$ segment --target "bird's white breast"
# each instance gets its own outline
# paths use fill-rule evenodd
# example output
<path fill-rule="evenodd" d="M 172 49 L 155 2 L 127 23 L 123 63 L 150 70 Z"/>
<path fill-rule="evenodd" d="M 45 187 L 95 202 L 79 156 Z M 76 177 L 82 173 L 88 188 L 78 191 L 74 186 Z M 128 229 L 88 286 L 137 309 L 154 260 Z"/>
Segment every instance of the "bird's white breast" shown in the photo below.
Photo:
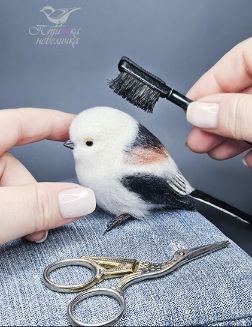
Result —
<path fill-rule="evenodd" d="M 111 161 L 107 164 L 104 162 L 86 166 L 86 168 L 80 160 L 80 162 L 76 161 L 76 171 L 79 182 L 84 186 L 92 189 L 95 194 L 98 206 L 107 211 L 117 216 L 124 213 L 128 213 L 137 218 L 144 217 L 148 212 L 150 208 L 137 194 L 128 191 L 123 185 L 120 180 L 124 174 L 127 174 L 127 168 L 124 162 L 124 155 L 123 152 L 120 158 L 117 156 L 116 160 Z"/>

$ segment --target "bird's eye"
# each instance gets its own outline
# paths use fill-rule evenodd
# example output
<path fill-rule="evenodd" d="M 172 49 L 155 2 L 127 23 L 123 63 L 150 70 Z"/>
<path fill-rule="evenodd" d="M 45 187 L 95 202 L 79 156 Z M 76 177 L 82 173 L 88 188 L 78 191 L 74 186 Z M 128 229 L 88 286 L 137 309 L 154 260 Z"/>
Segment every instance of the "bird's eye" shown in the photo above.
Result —
<path fill-rule="evenodd" d="M 86 145 L 90 147 L 91 146 L 93 145 L 93 140 L 91 139 L 87 139 L 84 141 Z"/>

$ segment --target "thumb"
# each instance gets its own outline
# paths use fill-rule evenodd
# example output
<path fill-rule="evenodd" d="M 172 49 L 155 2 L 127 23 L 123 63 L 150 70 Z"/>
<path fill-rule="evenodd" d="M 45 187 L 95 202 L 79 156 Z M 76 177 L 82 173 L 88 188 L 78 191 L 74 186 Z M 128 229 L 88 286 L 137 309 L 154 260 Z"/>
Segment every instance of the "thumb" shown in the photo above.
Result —
<path fill-rule="evenodd" d="M 0 213 L 1 226 L 0 233 L 0 244 L 4 243 L 29 234 L 47 230 L 66 224 L 92 212 L 95 209 L 96 203 L 94 194 L 92 190 L 73 183 L 32 183 L 27 185 L 0 187 L 0 196 L 1 200 Z"/>
<path fill-rule="evenodd" d="M 224 94 L 216 94 L 205 97 L 189 104 L 187 111 L 187 118 L 188 122 L 195 126 L 215 134 L 230 138 L 252 142 L 252 128 L 251 130 L 252 122 L 252 95 L 228 93 Z"/>

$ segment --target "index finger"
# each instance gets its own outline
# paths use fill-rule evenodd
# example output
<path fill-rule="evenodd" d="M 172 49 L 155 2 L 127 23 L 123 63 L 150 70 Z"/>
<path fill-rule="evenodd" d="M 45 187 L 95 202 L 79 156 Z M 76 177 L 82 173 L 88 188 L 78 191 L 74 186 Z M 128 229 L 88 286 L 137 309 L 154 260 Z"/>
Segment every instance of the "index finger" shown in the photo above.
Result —
<path fill-rule="evenodd" d="M 17 109 L 4 109 L 0 111 L 0 155 L 13 146 L 25 144 L 34 142 L 45 139 L 63 141 L 68 138 L 70 124 L 75 116 L 74 114 L 65 113 L 57 110 L 32 108 L 21 108 Z"/>
<path fill-rule="evenodd" d="M 228 52 L 194 84 L 187 94 L 188 98 L 195 100 L 207 95 L 218 93 L 236 93 L 241 92 L 245 89 L 252 85 L 252 37 L 242 42 L 237 45 Z"/>

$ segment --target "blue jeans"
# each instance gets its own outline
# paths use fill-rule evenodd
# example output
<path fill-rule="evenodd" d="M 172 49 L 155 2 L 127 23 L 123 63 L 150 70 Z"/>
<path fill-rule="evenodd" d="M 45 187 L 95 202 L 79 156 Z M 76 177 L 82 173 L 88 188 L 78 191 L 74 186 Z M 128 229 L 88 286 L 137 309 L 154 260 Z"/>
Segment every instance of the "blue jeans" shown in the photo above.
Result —
<path fill-rule="evenodd" d="M 78 257 L 85 255 L 97 255 L 133 258 L 155 262 L 167 261 L 177 249 L 193 247 L 227 239 L 220 231 L 200 214 L 193 211 L 158 211 L 143 220 L 132 220 L 124 225 L 118 227 L 103 235 L 110 217 L 98 208 L 94 213 L 66 226 L 50 231 L 48 238 L 44 243 L 39 244 L 31 243 L 25 240 L 17 240 L 0 247 L 1 269 L 0 298 L 0 325 L 33 326 L 56 326 L 69 325 L 66 308 L 69 302 L 76 294 L 55 293 L 46 288 L 42 279 L 43 270 L 49 264 L 60 259 Z M 226 248 L 196 260 L 179 268 L 169 275 L 157 279 L 147 280 L 131 286 L 126 289 L 126 310 L 123 317 L 115 324 L 119 326 L 187 326 L 203 325 L 210 326 L 252 326 L 252 258 L 231 241 L 230 245 Z M 104 308 L 104 301 L 100 302 L 94 297 L 87 300 L 88 310 L 83 314 L 82 310 L 77 308 L 78 317 L 86 321 L 96 313 L 94 305 L 99 304 L 108 315 L 114 308 L 114 303 L 109 301 Z M 68 271 L 60 273 L 53 278 L 61 278 L 60 282 L 82 282 L 82 268 L 78 266 L 72 275 Z M 106 281 L 102 285 L 114 285 L 117 281 L 111 279 Z"/>

